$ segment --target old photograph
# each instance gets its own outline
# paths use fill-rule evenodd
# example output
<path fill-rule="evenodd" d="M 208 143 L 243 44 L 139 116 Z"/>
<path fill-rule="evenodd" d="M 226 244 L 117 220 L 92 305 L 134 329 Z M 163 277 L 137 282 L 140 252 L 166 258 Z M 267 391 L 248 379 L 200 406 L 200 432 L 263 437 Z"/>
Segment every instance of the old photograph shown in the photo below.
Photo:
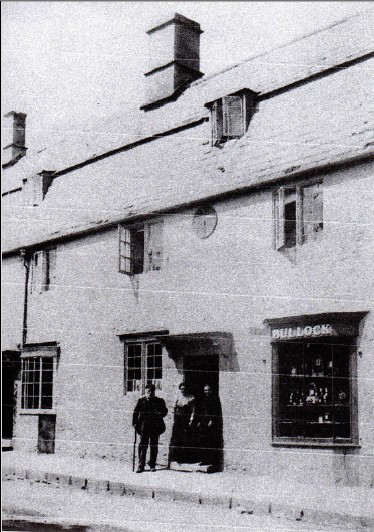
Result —
<path fill-rule="evenodd" d="M 374 8 L 370 2 L 226 2 L 5 1 L 2 8 L 2 530 L 30 532 L 303 532 L 374 531 Z"/>

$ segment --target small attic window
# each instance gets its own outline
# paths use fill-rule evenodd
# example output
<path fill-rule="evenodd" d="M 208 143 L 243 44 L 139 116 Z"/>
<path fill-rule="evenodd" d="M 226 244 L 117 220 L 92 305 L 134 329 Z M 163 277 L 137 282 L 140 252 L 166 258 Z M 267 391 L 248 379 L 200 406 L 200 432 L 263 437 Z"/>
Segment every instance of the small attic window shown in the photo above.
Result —
<path fill-rule="evenodd" d="M 211 110 L 212 142 L 212 146 L 218 146 L 223 144 L 228 140 L 240 138 L 246 133 L 250 120 L 253 114 L 254 107 L 255 95 L 252 91 L 245 89 L 236 93 L 225 96 L 205 105 Z"/>

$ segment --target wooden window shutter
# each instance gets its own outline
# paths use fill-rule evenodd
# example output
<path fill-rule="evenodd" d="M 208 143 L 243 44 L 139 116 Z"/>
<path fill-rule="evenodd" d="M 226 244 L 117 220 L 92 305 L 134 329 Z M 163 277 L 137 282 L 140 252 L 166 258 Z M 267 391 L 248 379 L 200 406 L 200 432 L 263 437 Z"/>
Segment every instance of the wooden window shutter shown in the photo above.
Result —
<path fill-rule="evenodd" d="M 212 136 L 212 145 L 215 146 L 221 142 L 223 133 L 222 124 L 222 99 L 215 101 L 211 109 L 211 114 Z"/>
<path fill-rule="evenodd" d="M 285 246 L 285 206 L 284 202 L 285 198 L 285 189 L 282 185 L 274 195 L 273 202 L 273 208 L 274 230 L 274 245 L 276 250 L 278 250 Z"/>
<path fill-rule="evenodd" d="M 42 291 L 50 290 L 51 286 L 55 284 L 56 255 L 57 251 L 56 248 L 51 248 L 43 252 L 42 267 Z"/>
<path fill-rule="evenodd" d="M 49 251 L 49 284 L 51 285 L 55 285 L 56 277 L 56 272 L 57 252 L 57 248 L 51 248 Z"/>
<path fill-rule="evenodd" d="M 229 139 L 241 137 L 244 133 L 245 129 L 243 107 L 243 96 L 239 95 L 231 95 L 223 97 L 223 136 Z"/>
<path fill-rule="evenodd" d="M 130 228 L 119 225 L 119 273 L 132 274 L 131 246 L 131 232 Z"/>
<path fill-rule="evenodd" d="M 296 240 L 297 244 L 302 244 L 304 239 L 303 224 L 303 200 L 302 191 L 300 186 L 296 186 Z"/>
<path fill-rule="evenodd" d="M 303 186 L 302 193 L 303 202 L 302 221 L 301 221 L 303 229 L 304 240 L 312 239 L 316 238 L 316 234 L 320 232 L 323 228 L 323 197 L 322 184 L 319 183 L 304 187 Z"/>
<path fill-rule="evenodd" d="M 30 182 L 31 204 L 33 206 L 38 206 L 41 201 L 42 201 L 43 193 L 43 180 L 42 176 L 38 175 L 33 175 Z"/>
<path fill-rule="evenodd" d="M 30 293 L 36 292 L 37 293 L 41 291 L 43 282 L 42 281 L 43 259 L 43 251 L 38 251 L 33 254 L 31 262 L 31 276 L 30 289 Z"/>
<path fill-rule="evenodd" d="M 147 262 L 147 271 L 161 270 L 162 254 L 162 222 L 157 222 L 155 223 L 149 223 L 147 226 L 147 240 L 146 244 Z"/>
<path fill-rule="evenodd" d="M 41 282 L 39 290 L 40 292 L 47 291 L 49 287 L 49 266 L 50 268 L 49 259 L 49 250 L 45 250 L 42 252 L 41 259 Z"/>

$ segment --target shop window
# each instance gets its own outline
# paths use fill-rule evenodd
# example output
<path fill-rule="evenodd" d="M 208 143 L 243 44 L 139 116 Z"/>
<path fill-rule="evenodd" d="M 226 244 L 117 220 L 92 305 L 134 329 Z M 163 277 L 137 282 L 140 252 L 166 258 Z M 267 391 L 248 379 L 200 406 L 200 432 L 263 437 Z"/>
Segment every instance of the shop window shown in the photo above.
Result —
<path fill-rule="evenodd" d="M 51 356 L 32 356 L 22 358 L 22 383 L 21 406 L 21 410 L 51 410 L 53 407 L 53 385 L 55 366 L 55 357 Z"/>
<path fill-rule="evenodd" d="M 30 268 L 30 293 L 41 293 L 50 290 L 55 281 L 56 259 L 56 248 L 50 248 L 45 250 L 41 250 L 33 253 L 31 257 Z"/>
<path fill-rule="evenodd" d="M 314 183 L 314 184 L 302 186 L 283 186 L 278 189 L 274 195 L 273 203 L 274 219 L 274 239 L 275 249 L 291 248 L 310 240 L 314 240 L 323 229 L 323 192 L 321 183 Z"/>
<path fill-rule="evenodd" d="M 153 383 L 159 391 L 162 389 L 162 346 L 159 342 L 145 341 L 130 343 L 125 344 L 125 393 L 132 392 L 145 393 L 145 385 Z"/>
<path fill-rule="evenodd" d="M 131 275 L 139 274 L 144 272 L 161 270 L 162 260 L 162 221 L 148 222 L 131 226 L 119 226 L 119 272 Z"/>
<path fill-rule="evenodd" d="M 254 106 L 254 93 L 248 90 L 244 90 L 236 93 L 222 97 L 213 102 L 207 104 L 211 111 L 212 141 L 212 146 L 218 146 L 223 144 L 228 140 L 240 138 L 246 133 L 251 118 L 253 114 Z"/>
<path fill-rule="evenodd" d="M 353 409 L 355 398 L 355 373 L 354 348 L 350 340 L 325 339 L 302 341 L 295 340 L 278 342 L 273 345 L 274 368 L 273 376 L 274 382 L 273 408 L 274 412 L 274 439 L 279 442 L 283 441 L 338 444 L 353 443 L 357 429 L 357 417 Z"/>

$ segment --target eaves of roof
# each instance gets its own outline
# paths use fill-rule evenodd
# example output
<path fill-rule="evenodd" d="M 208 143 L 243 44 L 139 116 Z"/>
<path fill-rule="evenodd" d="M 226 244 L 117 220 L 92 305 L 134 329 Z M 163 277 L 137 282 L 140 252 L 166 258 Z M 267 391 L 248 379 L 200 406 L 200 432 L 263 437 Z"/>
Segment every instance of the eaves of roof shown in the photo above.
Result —
<path fill-rule="evenodd" d="M 114 217 L 69 227 L 46 236 L 43 240 L 36 239 L 25 246 L 18 246 L 4 250 L 2 254 L 4 258 L 17 254 L 22 250 L 28 250 L 39 249 L 41 244 L 45 247 L 81 238 L 85 236 L 108 231 L 116 227 L 121 223 L 145 219 L 159 215 L 176 212 L 196 206 L 235 197 L 267 187 L 275 185 L 279 182 L 292 182 L 298 179 L 331 173 L 351 166 L 373 162 L 374 158 L 374 148 L 372 151 L 352 157 L 340 159 L 316 166 L 312 164 L 300 170 L 296 168 L 286 169 L 283 173 L 272 179 L 267 178 L 247 185 L 229 189 L 216 193 L 178 203 L 172 202 L 168 205 L 151 210 L 153 211 L 132 209 L 129 213 L 118 215 Z"/>

